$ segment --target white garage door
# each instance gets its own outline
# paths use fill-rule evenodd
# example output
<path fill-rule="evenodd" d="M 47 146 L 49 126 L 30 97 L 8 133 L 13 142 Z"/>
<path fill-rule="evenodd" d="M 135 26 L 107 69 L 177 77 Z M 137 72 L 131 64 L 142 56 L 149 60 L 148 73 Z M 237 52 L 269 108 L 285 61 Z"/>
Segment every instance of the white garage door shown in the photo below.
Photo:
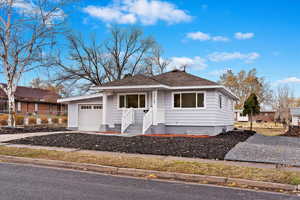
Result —
<path fill-rule="evenodd" d="M 83 104 L 79 105 L 79 118 L 78 116 L 79 122 L 79 130 L 88 131 L 99 131 L 100 126 L 102 122 L 102 105 L 100 104 Z"/>

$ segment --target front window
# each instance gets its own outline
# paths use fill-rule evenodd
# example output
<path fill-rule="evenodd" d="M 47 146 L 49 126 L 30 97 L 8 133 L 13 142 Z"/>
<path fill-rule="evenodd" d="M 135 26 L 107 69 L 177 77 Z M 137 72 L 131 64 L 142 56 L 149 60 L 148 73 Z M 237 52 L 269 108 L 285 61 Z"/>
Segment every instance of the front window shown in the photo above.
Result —
<path fill-rule="evenodd" d="M 222 97 L 223 96 L 219 95 L 219 108 L 222 109 Z"/>
<path fill-rule="evenodd" d="M 204 104 L 205 99 L 204 98 L 204 93 L 190 92 L 187 92 L 183 93 L 174 93 L 173 98 L 173 103 L 174 101 L 173 107 L 176 108 L 204 108 L 205 105 Z"/>
<path fill-rule="evenodd" d="M 125 95 L 119 95 L 119 108 L 145 108 L 146 106 L 146 98 L 145 94 L 127 94 Z"/>

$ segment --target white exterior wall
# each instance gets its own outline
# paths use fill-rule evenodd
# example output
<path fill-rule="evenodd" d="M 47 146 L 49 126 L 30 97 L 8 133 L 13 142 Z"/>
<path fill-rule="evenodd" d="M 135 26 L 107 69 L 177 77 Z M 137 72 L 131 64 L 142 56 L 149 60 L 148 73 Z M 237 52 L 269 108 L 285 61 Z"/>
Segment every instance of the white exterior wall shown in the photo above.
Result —
<path fill-rule="evenodd" d="M 119 109 L 118 106 L 118 94 L 127 94 L 125 93 L 113 93 L 113 95 L 111 95 L 108 97 L 108 101 L 109 107 L 107 111 L 109 119 L 110 122 L 111 120 L 111 124 L 121 124 L 122 119 L 122 115 L 123 109 Z M 152 104 L 151 97 L 152 97 L 151 92 L 146 92 L 147 98 L 146 106 L 149 106 L 144 109 L 136 109 L 135 112 L 135 118 L 137 123 L 142 123 L 144 115 L 145 115 L 144 110 L 148 109 Z M 144 92 L 136 92 L 139 93 L 146 93 Z M 132 93 L 134 93 L 133 91 Z"/>
<path fill-rule="evenodd" d="M 234 123 L 234 103 L 232 99 L 222 93 L 218 92 L 215 92 L 216 99 L 217 103 L 216 112 L 216 123 L 214 123 L 218 126 L 229 125 L 233 125 Z M 219 103 L 219 95 L 223 96 L 222 97 L 222 108 L 220 108 Z"/>
<path fill-rule="evenodd" d="M 219 92 L 213 89 L 209 90 L 198 90 L 205 92 L 205 108 L 203 109 L 192 108 L 186 109 L 173 109 L 173 97 L 172 93 L 178 91 L 167 91 L 159 90 L 157 93 L 157 109 L 156 122 L 166 124 L 164 125 L 187 126 L 226 126 L 233 125 L 234 119 L 233 100 L 222 94 L 223 100 L 223 105 L 221 110 L 219 107 Z M 106 121 L 110 127 L 114 127 L 115 124 L 121 124 L 123 110 L 118 108 L 118 93 L 114 93 L 107 96 L 107 102 Z M 77 101 L 75 102 L 71 102 L 68 107 L 68 127 L 73 128 L 78 126 L 78 104 L 102 104 L 102 98 L 97 98 L 97 99 Z M 152 91 L 147 93 L 146 109 L 136 109 L 135 113 L 136 123 L 143 124 L 144 110 L 145 110 L 152 106 L 153 101 L 152 96 Z"/>
<path fill-rule="evenodd" d="M 242 116 L 242 111 L 235 111 L 236 119 L 237 122 L 248 122 L 249 120 L 248 115 L 244 116 Z"/>
<path fill-rule="evenodd" d="M 69 104 L 68 105 L 68 128 L 73 128 L 78 127 L 78 104 L 76 103 L 71 103 Z"/>
<path fill-rule="evenodd" d="M 292 116 L 292 125 L 295 126 L 299 126 L 300 118 L 299 116 Z"/>
<path fill-rule="evenodd" d="M 166 91 L 164 101 L 165 99 L 165 115 L 166 125 L 173 125 L 196 126 L 216 126 L 229 125 L 233 125 L 234 121 L 234 110 L 229 107 L 228 104 L 221 109 L 219 107 L 218 94 L 220 93 L 215 90 L 205 90 L 205 108 L 203 109 L 191 108 L 193 109 L 174 109 L 172 103 L 173 103 L 173 99 L 172 91 Z M 224 101 L 226 98 L 229 99 L 227 96 L 223 95 L 223 104 L 225 103 Z"/>
<path fill-rule="evenodd" d="M 97 99 L 86 100 L 78 101 L 69 103 L 68 106 L 68 128 L 78 128 L 78 113 L 79 109 L 78 105 L 83 104 L 102 104 L 102 98 L 95 98 Z"/>

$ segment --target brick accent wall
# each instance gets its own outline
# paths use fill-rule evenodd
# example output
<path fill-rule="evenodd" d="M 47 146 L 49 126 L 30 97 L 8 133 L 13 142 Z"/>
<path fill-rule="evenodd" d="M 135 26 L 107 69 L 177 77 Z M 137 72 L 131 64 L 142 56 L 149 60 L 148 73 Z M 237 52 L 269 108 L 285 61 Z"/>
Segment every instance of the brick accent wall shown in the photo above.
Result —
<path fill-rule="evenodd" d="M 38 104 L 38 107 L 37 114 L 52 114 L 63 113 L 67 111 L 67 105 L 59 104 L 42 103 L 25 102 L 21 102 L 21 111 L 18 111 L 18 102 L 16 102 L 16 110 L 18 113 L 25 114 L 30 113 L 34 113 L 36 112 L 35 108 L 35 104 Z"/>

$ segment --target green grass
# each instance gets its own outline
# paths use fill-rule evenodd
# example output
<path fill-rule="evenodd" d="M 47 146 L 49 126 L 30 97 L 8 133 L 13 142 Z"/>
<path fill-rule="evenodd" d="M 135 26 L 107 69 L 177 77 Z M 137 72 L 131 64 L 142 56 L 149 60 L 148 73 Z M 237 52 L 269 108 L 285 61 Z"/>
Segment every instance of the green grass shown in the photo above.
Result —
<path fill-rule="evenodd" d="M 192 174 L 206 175 L 227 177 L 263 181 L 296 185 L 300 183 L 300 172 L 287 171 L 276 169 L 265 169 L 230 165 L 215 163 L 196 162 L 173 160 L 165 160 L 157 158 L 151 158 L 138 156 L 118 155 L 100 155 L 76 152 L 66 152 L 50 150 L 42 150 L 23 148 L 0 146 L 0 155 L 4 155 L 21 157 L 32 158 L 55 160 L 83 163 L 95 164 L 126 168 L 131 168 L 151 170 L 172 172 Z"/>

